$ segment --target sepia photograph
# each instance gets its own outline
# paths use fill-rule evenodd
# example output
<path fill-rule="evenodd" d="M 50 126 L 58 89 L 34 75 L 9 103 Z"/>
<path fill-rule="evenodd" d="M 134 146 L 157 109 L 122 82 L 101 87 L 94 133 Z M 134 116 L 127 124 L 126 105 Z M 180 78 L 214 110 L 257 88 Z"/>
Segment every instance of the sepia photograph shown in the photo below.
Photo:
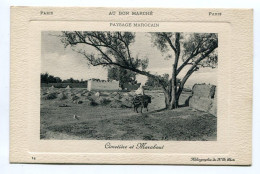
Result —
<path fill-rule="evenodd" d="M 105 31 L 41 31 L 41 56 L 40 93 L 40 140 L 121 140 L 176 141 L 217 141 L 217 95 L 218 47 L 218 33 L 178 32 L 149 32 Z"/>

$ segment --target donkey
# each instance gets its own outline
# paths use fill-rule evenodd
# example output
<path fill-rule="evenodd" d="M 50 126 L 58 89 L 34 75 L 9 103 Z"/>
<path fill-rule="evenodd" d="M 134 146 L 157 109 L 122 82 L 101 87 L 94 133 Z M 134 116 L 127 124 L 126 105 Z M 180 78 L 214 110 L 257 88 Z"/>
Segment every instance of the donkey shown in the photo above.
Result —
<path fill-rule="evenodd" d="M 134 108 L 134 112 L 135 110 L 138 114 L 138 108 L 141 107 L 141 112 L 142 114 L 142 109 L 145 108 L 146 108 L 148 112 L 148 104 L 151 103 L 151 97 L 147 95 L 141 95 L 139 96 L 134 97 L 133 102 Z"/>

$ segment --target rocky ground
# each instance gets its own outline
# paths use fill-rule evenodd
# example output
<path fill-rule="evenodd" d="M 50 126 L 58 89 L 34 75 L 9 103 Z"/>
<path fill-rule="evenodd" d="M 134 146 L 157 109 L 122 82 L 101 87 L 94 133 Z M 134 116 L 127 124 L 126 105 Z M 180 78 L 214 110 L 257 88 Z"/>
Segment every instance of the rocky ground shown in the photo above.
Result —
<path fill-rule="evenodd" d="M 147 91 L 146 94 L 152 96 L 152 102 L 149 106 L 149 111 L 144 111 L 143 114 L 134 112 L 132 106 L 132 100 L 134 96 L 134 92 L 90 92 L 85 89 L 79 88 L 63 89 L 65 88 L 41 88 L 41 139 L 77 139 L 116 140 L 202 140 L 216 140 L 216 118 L 210 114 L 192 109 L 188 107 L 184 107 L 174 110 L 164 110 L 164 94 L 160 91 Z M 184 104 L 186 99 L 192 94 L 187 93 L 181 95 L 180 104 Z"/>

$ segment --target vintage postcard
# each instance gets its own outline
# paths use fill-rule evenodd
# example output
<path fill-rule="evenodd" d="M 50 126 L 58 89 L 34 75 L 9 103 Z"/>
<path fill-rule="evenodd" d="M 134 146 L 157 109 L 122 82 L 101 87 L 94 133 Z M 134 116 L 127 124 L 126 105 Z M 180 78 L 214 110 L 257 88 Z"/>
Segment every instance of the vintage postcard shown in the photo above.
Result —
<path fill-rule="evenodd" d="M 110 164 L 175 164 L 198 165 L 251 165 L 252 93 L 253 29 L 253 11 L 249 9 L 166 9 L 132 8 L 26 7 L 11 7 L 11 71 L 10 138 L 10 163 L 77 163 Z"/>

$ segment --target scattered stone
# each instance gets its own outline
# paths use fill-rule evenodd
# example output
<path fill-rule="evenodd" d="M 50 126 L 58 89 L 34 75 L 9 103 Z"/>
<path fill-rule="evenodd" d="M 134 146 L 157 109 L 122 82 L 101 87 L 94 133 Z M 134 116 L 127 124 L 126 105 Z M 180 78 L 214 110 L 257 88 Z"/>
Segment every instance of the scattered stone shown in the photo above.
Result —
<path fill-rule="evenodd" d="M 114 96 L 114 99 L 119 100 L 123 97 L 118 93 Z"/>
<path fill-rule="evenodd" d="M 57 98 L 57 93 L 55 92 L 51 92 L 53 93 L 50 93 L 44 96 L 43 99 L 48 100 L 52 100 Z"/>
<path fill-rule="evenodd" d="M 97 106 L 99 104 L 94 101 L 92 101 L 88 104 L 91 106 Z"/>
<path fill-rule="evenodd" d="M 122 103 L 121 107 L 130 108 L 134 107 L 133 106 L 132 102 L 128 101 L 130 100 L 124 100 L 126 101 L 122 101 Z"/>
<path fill-rule="evenodd" d="M 116 100 L 112 100 L 114 101 L 111 101 L 109 106 L 112 108 L 121 108 L 122 106 L 122 105 L 121 101 Z"/>
<path fill-rule="evenodd" d="M 97 97 L 101 96 L 100 95 L 100 92 L 96 92 L 95 95 Z"/>
<path fill-rule="evenodd" d="M 66 104 L 61 104 L 63 105 L 59 105 L 59 107 L 71 107 Z"/>
<path fill-rule="evenodd" d="M 111 101 L 109 98 L 100 98 L 99 100 L 100 104 L 105 105 L 109 104 Z"/>
<path fill-rule="evenodd" d="M 79 97 L 75 95 L 75 97 L 74 95 L 71 99 L 74 101 L 79 99 Z"/>
<path fill-rule="evenodd" d="M 102 96 L 109 96 L 111 94 L 108 92 L 103 92 L 99 95 Z"/>
<path fill-rule="evenodd" d="M 122 95 L 125 97 L 129 97 L 131 95 L 128 93 L 123 93 Z"/>
<path fill-rule="evenodd" d="M 75 119 L 79 120 L 79 117 L 81 116 L 73 115 L 73 119 Z"/>
<path fill-rule="evenodd" d="M 60 93 L 60 95 L 59 93 L 57 97 L 59 100 L 63 100 L 67 99 L 67 97 L 64 93 Z"/>
<path fill-rule="evenodd" d="M 84 102 L 80 100 L 80 101 L 77 102 L 77 104 L 82 104 Z"/>

